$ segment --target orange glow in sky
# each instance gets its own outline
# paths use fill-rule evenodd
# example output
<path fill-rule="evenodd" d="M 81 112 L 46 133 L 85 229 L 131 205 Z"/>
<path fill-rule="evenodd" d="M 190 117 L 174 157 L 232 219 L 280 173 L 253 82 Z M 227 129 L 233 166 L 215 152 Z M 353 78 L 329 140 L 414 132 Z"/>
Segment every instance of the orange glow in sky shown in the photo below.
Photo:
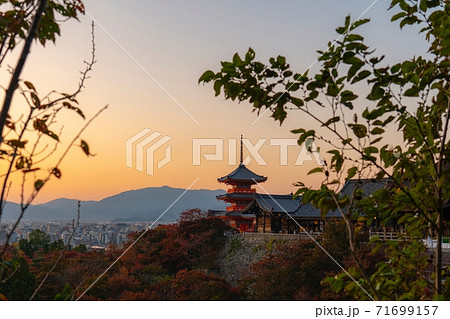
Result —
<path fill-rule="evenodd" d="M 297 190 L 292 184 L 299 181 L 314 187 L 321 183 L 321 175 L 307 176 L 307 172 L 318 165 L 314 161 L 307 160 L 301 165 L 294 164 L 301 150 L 299 146 L 288 146 L 287 166 L 280 164 L 280 146 L 270 145 L 271 139 L 297 138 L 289 131 L 298 127 L 315 128 L 313 123 L 296 112 L 290 112 L 282 126 L 272 120 L 269 111 L 252 125 L 258 117 L 249 104 L 225 101 L 223 96 L 214 97 L 212 85 L 199 86 L 197 80 L 206 69 L 218 70 L 222 60 L 230 60 L 235 52 L 245 53 L 249 46 L 255 50 L 257 59 L 266 62 L 270 56 L 284 55 L 293 69 L 302 74 L 316 59 L 316 50 L 325 50 L 327 42 L 335 38 L 334 28 L 342 24 L 346 15 L 358 16 L 374 1 L 297 1 L 275 2 L 271 1 L 225 2 L 195 1 L 85 1 L 86 9 L 99 23 L 96 28 L 96 64 L 86 87 L 78 99 L 88 118 L 105 105 L 110 106 L 83 134 L 95 156 L 87 157 L 77 146 L 72 149 L 61 167 L 62 179 L 53 178 L 36 199 L 37 204 L 61 197 L 88 200 L 98 200 L 127 190 L 166 185 L 173 187 L 186 188 L 199 178 L 193 188 L 224 189 L 216 179 L 234 170 L 235 165 L 229 165 L 229 144 L 231 139 L 238 139 L 241 134 L 253 144 L 265 138 L 260 154 L 268 165 L 259 165 L 253 157 L 248 166 L 253 172 L 269 177 L 264 186 L 268 192 L 284 194 Z M 61 38 L 44 48 L 35 43 L 21 79 L 32 81 L 42 96 L 52 90 L 68 93 L 76 87 L 80 70 L 90 54 L 90 17 L 86 15 L 79 22 L 73 21 L 62 24 Z M 413 50 L 423 55 L 426 47 L 421 47 L 414 30 L 399 31 L 398 26 L 389 22 L 391 15 L 384 2 L 379 2 L 364 15 L 373 21 L 361 29 L 370 45 L 377 48 L 380 55 L 385 53 L 394 61 L 411 56 Z M 153 176 L 126 166 L 126 141 L 145 127 L 171 137 L 171 161 L 158 170 L 156 164 Z M 193 165 L 193 142 L 195 138 L 212 139 L 223 139 L 223 160 L 206 160 L 203 155 L 215 151 L 210 147 L 204 147 L 200 165 Z M 66 113 L 58 120 L 58 125 L 64 124 L 61 146 L 53 159 L 46 163 L 50 166 L 84 122 L 73 113 Z M 19 201 L 19 178 L 14 177 L 8 200 Z M 13 116 L 18 117 L 22 113 L 20 97 L 15 96 Z M 1 85 L 8 83 L 10 75 L 3 66 L 0 76 Z M 156 162 L 165 157 L 165 147 L 160 147 L 154 152 Z M 14 65 L 16 56 L 12 56 L 4 65 Z M 236 145 L 236 160 L 239 161 L 239 141 Z M 325 157 L 326 146 L 317 143 Z"/>

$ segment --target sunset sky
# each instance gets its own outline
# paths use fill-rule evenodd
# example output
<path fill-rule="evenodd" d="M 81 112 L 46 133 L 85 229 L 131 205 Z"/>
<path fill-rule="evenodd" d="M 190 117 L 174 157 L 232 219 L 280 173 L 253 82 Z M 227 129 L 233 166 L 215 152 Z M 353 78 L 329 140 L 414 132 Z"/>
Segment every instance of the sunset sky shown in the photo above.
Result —
<path fill-rule="evenodd" d="M 35 202 L 44 202 L 61 197 L 89 200 L 97 200 L 126 190 L 165 185 L 187 188 L 199 177 L 192 189 L 206 188 L 211 189 L 223 188 L 216 179 L 234 170 L 234 166 L 228 165 L 228 151 L 229 139 L 238 139 L 241 133 L 254 144 L 261 138 L 267 139 L 260 152 L 268 165 L 260 166 L 253 159 L 247 166 L 258 174 L 269 176 L 264 188 L 271 193 L 288 193 L 296 190 L 292 183 L 300 180 L 311 186 L 320 184 L 319 175 L 306 176 L 307 172 L 316 166 L 315 161 L 307 161 L 302 167 L 293 165 L 301 149 L 297 146 L 289 146 L 288 166 L 280 166 L 279 146 L 270 146 L 270 138 L 296 138 L 289 130 L 303 126 L 314 128 L 309 120 L 301 117 L 299 113 L 291 112 L 282 126 L 272 120 L 268 112 L 252 126 L 257 117 L 249 104 L 225 101 L 223 96 L 214 97 L 212 85 L 197 85 L 198 78 L 207 69 L 218 70 L 222 60 L 230 60 L 236 51 L 243 55 L 250 46 L 256 51 L 256 59 L 266 62 L 270 56 L 284 55 L 293 69 L 300 73 L 305 71 L 317 58 L 316 50 L 327 50 L 327 42 L 336 38 L 335 28 L 342 25 L 346 15 L 351 14 L 354 19 L 360 16 L 374 1 L 359 0 L 345 1 L 328 0 L 290 1 L 205 1 L 85 0 L 87 13 L 79 22 L 71 21 L 61 24 L 62 32 L 55 45 L 49 43 L 45 48 L 35 44 L 21 79 L 32 81 L 42 95 L 54 89 L 64 93 L 75 89 L 84 60 L 89 60 L 91 16 L 98 22 L 95 33 L 97 62 L 84 91 L 77 99 L 88 117 L 108 103 L 109 109 L 101 115 L 83 135 L 96 156 L 88 158 L 77 147 L 72 150 L 62 166 L 62 179 L 50 181 Z M 393 12 L 387 11 L 389 1 L 379 0 L 363 15 L 373 21 L 360 29 L 370 47 L 376 48 L 379 55 L 386 54 L 389 63 L 425 53 L 427 47 L 414 29 L 399 30 L 398 24 L 389 22 Z M 126 166 L 125 141 L 146 127 L 171 137 L 172 161 L 151 175 Z M 208 161 L 203 158 L 200 166 L 194 166 L 192 160 L 192 142 L 194 138 L 224 138 L 224 159 L 220 161 Z M 83 124 L 82 120 L 70 113 L 59 120 L 64 124 L 63 143 L 68 141 Z M 3 66 L 0 78 L 4 87 L 9 75 Z M 165 156 L 165 146 L 155 152 L 157 162 Z M 18 201 L 18 191 L 11 191 L 9 200 Z M 12 57 L 6 62 L 13 66 L 16 59 Z M 16 106 L 14 115 L 18 117 L 20 106 Z M 210 147 L 202 149 L 206 153 L 213 151 Z M 181 105 L 174 102 L 168 93 Z"/>

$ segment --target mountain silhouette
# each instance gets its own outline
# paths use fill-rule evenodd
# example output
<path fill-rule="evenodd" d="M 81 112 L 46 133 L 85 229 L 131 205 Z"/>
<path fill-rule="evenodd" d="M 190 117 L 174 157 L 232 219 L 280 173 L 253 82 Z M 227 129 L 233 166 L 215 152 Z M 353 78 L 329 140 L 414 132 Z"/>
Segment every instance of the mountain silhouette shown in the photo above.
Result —
<path fill-rule="evenodd" d="M 177 220 L 180 213 L 184 210 L 192 208 L 209 209 L 225 209 L 225 203 L 220 202 L 216 199 L 216 195 L 224 192 L 224 190 L 208 190 L 204 189 L 196 190 L 187 190 L 185 194 L 181 196 L 186 189 L 165 186 L 161 187 L 151 187 L 142 189 L 126 191 L 103 199 L 99 201 L 81 201 L 81 221 L 131 222 L 144 221 L 155 221 L 161 214 L 165 214 L 158 220 L 161 222 L 172 222 Z M 77 200 L 64 198 L 59 198 L 43 204 L 31 205 L 25 213 L 24 220 L 49 221 L 62 221 L 75 219 L 77 215 Z M 7 201 L 2 219 L 6 221 L 16 220 L 20 210 L 18 204 Z"/>

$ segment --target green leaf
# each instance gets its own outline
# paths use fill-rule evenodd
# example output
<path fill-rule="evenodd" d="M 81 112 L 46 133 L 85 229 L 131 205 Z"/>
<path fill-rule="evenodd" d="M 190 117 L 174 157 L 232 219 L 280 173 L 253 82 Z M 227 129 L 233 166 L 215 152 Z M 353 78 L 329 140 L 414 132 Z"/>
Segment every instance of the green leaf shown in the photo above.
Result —
<path fill-rule="evenodd" d="M 255 51 L 251 48 L 249 48 L 245 56 L 245 60 L 248 64 L 250 62 L 254 59 L 255 55 Z"/>
<path fill-rule="evenodd" d="M 298 144 L 300 145 L 304 144 L 303 143 L 308 137 L 313 136 L 315 135 L 315 131 L 314 130 L 310 130 L 302 134 L 301 135 L 298 140 Z"/>
<path fill-rule="evenodd" d="M 243 65 L 243 62 L 238 53 L 235 53 L 233 56 L 233 64 L 238 67 L 239 67 Z"/>
<path fill-rule="evenodd" d="M 291 133 L 296 134 L 304 133 L 305 131 L 305 129 L 301 128 L 297 129 L 291 130 Z"/>
<path fill-rule="evenodd" d="M 426 0 L 420 0 L 419 4 L 419 8 L 420 10 L 425 12 L 428 8 L 427 3 L 430 1 Z"/>
<path fill-rule="evenodd" d="M 218 96 L 220 93 L 221 88 L 222 84 L 222 81 L 220 80 L 216 80 L 213 87 L 215 92 L 215 96 Z"/>
<path fill-rule="evenodd" d="M 286 62 L 286 58 L 283 56 L 279 55 L 278 57 L 277 55 L 277 63 L 280 65 L 284 65 Z"/>
<path fill-rule="evenodd" d="M 313 169 L 308 172 L 307 175 L 309 175 L 320 172 L 323 172 L 323 169 L 319 167 L 317 167 Z"/>
<path fill-rule="evenodd" d="M 410 96 L 408 97 L 418 96 L 418 95 L 420 91 L 420 89 L 418 87 L 414 86 L 408 89 L 404 92 L 404 96 Z"/>
<path fill-rule="evenodd" d="M 298 107 L 300 107 L 304 106 L 304 101 L 298 98 L 294 97 L 290 97 L 292 103 Z"/>
<path fill-rule="evenodd" d="M 355 21 L 351 27 L 351 30 L 353 30 L 360 26 L 365 24 L 371 21 L 370 20 L 369 18 L 365 18 L 367 19 L 362 19 Z"/>
<path fill-rule="evenodd" d="M 357 76 L 353 78 L 352 82 L 351 82 L 352 84 L 360 81 L 366 78 L 371 75 L 371 72 L 367 70 L 362 70 L 364 71 L 359 72 Z"/>
<path fill-rule="evenodd" d="M 40 179 L 39 179 L 35 181 L 34 186 L 35 190 L 38 191 L 41 189 L 44 184 L 44 182 Z"/>
<path fill-rule="evenodd" d="M 54 140 L 59 141 L 59 136 L 53 132 L 48 130 L 48 131 L 45 132 L 45 134 L 49 136 L 54 139 Z"/>
<path fill-rule="evenodd" d="M 349 124 L 349 126 L 353 131 L 354 134 L 359 138 L 363 138 L 367 136 L 367 130 L 366 126 L 365 126 L 361 124 Z"/>
<path fill-rule="evenodd" d="M 376 128 L 372 129 L 371 133 L 372 135 L 376 135 L 383 134 L 385 132 L 384 129 L 378 127 L 374 127 Z"/>
<path fill-rule="evenodd" d="M 343 146 L 344 145 L 348 145 L 347 144 L 351 143 L 352 139 L 350 138 L 348 138 L 342 141 Z"/>
<path fill-rule="evenodd" d="M 81 109 L 77 107 L 72 106 L 69 102 L 65 101 L 64 103 L 63 101 L 63 106 L 64 106 L 69 109 L 72 110 L 76 111 L 76 113 L 80 115 L 84 120 L 85 118 L 85 116 Z"/>
<path fill-rule="evenodd" d="M 370 145 L 371 143 L 371 145 L 377 143 L 383 139 L 383 137 L 379 137 L 371 141 Z"/>
<path fill-rule="evenodd" d="M 56 176 L 58 179 L 61 178 L 61 174 L 62 175 L 60 170 L 56 167 L 52 169 L 52 174 Z"/>
<path fill-rule="evenodd" d="M 347 64 L 355 65 L 364 65 L 364 62 L 358 58 L 357 58 L 353 52 L 345 52 L 343 56 L 343 62 Z"/>
<path fill-rule="evenodd" d="M 349 80 L 354 77 L 354 76 L 359 70 L 360 69 L 364 66 L 364 63 L 362 61 L 353 63 L 349 70 L 347 75 L 347 79 Z"/>
<path fill-rule="evenodd" d="M 26 159 L 22 156 L 20 157 L 19 157 L 15 164 L 16 169 L 23 169 L 25 166 Z"/>
<path fill-rule="evenodd" d="M 378 148 L 377 148 L 373 146 L 369 146 L 369 147 L 364 148 L 364 153 L 368 155 L 369 155 L 373 153 L 378 153 Z"/>
<path fill-rule="evenodd" d="M 394 15 L 391 19 L 391 21 L 395 21 L 405 16 L 408 13 L 401 11 L 403 12 L 400 12 Z"/>
<path fill-rule="evenodd" d="M 341 169 L 344 162 L 344 159 L 338 150 L 330 150 L 326 153 L 334 154 L 333 155 L 331 162 L 332 164 L 335 163 L 334 166 L 336 170 L 336 172 L 339 172 Z"/>
<path fill-rule="evenodd" d="M 334 117 L 330 119 L 326 122 L 323 124 L 321 125 L 324 126 L 328 126 L 333 123 L 337 122 L 341 119 L 339 118 L 341 117 L 337 116 L 335 117 Z"/>
<path fill-rule="evenodd" d="M 27 87 L 29 89 L 34 91 L 35 93 L 36 91 L 36 90 L 34 86 L 31 82 L 27 81 L 24 81 L 24 83 Z"/>
<path fill-rule="evenodd" d="M 80 145 L 83 151 L 87 156 L 91 155 L 89 150 L 89 146 L 86 141 L 82 140 L 81 141 L 81 145 Z"/>
<path fill-rule="evenodd" d="M 298 189 L 293 196 L 294 199 L 298 197 L 307 191 L 308 191 L 308 188 L 306 187 L 302 187 Z"/>
<path fill-rule="evenodd" d="M 350 167 L 352 168 L 348 169 L 347 174 L 347 178 L 345 179 L 349 180 L 356 175 L 357 171 L 357 167 Z"/>
<path fill-rule="evenodd" d="M 415 63 L 411 61 L 406 61 L 402 63 L 401 68 L 401 69 L 404 74 L 408 73 L 412 71 L 417 67 L 416 63 Z"/>
<path fill-rule="evenodd" d="M 361 35 L 355 34 L 350 34 L 346 36 L 346 40 L 350 42 L 357 41 L 363 41 L 364 39 Z"/>
<path fill-rule="evenodd" d="M 376 119 L 386 113 L 386 109 L 383 107 L 380 107 L 376 108 L 371 111 L 367 108 L 364 110 L 362 114 L 363 118 L 367 119 L 368 120 L 372 120 Z M 372 124 L 376 125 L 375 122 Z"/>
<path fill-rule="evenodd" d="M 346 90 L 341 93 L 341 102 L 343 103 L 348 101 L 352 101 L 359 97 L 359 96 L 348 90 Z"/>
<path fill-rule="evenodd" d="M 32 101 L 35 107 L 39 108 L 41 104 L 40 105 L 40 100 L 36 93 L 32 92 L 30 93 Z"/>
<path fill-rule="evenodd" d="M 209 82 L 214 78 L 215 74 L 213 71 L 209 70 L 206 70 L 201 76 L 198 81 L 198 83 L 205 82 L 203 83 L 207 83 Z"/>
<path fill-rule="evenodd" d="M 372 88 L 371 92 L 367 97 L 367 99 L 372 100 L 377 100 L 382 98 L 385 92 L 383 88 L 382 88 L 378 85 L 374 85 Z"/>

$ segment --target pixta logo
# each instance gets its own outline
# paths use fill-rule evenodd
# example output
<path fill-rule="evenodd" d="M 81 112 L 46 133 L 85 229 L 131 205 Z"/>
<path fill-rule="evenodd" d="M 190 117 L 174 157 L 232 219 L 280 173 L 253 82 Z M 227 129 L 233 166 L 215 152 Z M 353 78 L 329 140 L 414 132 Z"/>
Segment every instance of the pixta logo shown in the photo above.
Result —
<path fill-rule="evenodd" d="M 267 162 L 260 153 L 261 149 L 268 144 L 275 151 L 278 149 L 279 155 L 279 166 L 288 166 L 289 145 L 294 147 L 292 149 L 298 152 L 296 157 L 295 166 L 301 166 L 306 161 L 316 161 L 317 165 L 323 166 L 325 164 L 313 139 L 309 138 L 302 145 L 299 152 L 297 140 L 292 138 L 271 138 L 268 143 L 266 139 L 259 139 L 254 145 L 249 139 L 241 139 L 241 158 L 244 147 L 249 155 L 240 161 L 246 166 L 253 158 L 259 166 L 266 166 Z M 193 138 L 193 165 L 197 166 L 201 165 L 202 159 L 209 161 L 224 161 L 224 148 L 228 147 L 228 165 L 236 165 L 237 153 L 237 139 L 230 139 L 226 140 L 219 138 Z M 206 153 L 202 147 L 209 147 L 210 151 L 212 146 L 215 151 Z"/>
<path fill-rule="evenodd" d="M 126 166 L 132 168 L 134 163 L 136 170 L 143 172 L 145 159 L 146 159 L 146 173 L 152 176 L 154 175 L 155 157 L 155 152 L 162 147 L 172 139 L 172 137 L 166 135 L 162 137 L 162 133 L 155 131 L 152 134 L 150 129 L 146 128 L 131 137 L 126 142 Z M 158 170 L 171 161 L 171 147 L 169 144 L 165 149 L 165 157 L 156 163 L 156 166 Z M 133 152 L 134 154 L 134 161 L 133 158 Z"/>

